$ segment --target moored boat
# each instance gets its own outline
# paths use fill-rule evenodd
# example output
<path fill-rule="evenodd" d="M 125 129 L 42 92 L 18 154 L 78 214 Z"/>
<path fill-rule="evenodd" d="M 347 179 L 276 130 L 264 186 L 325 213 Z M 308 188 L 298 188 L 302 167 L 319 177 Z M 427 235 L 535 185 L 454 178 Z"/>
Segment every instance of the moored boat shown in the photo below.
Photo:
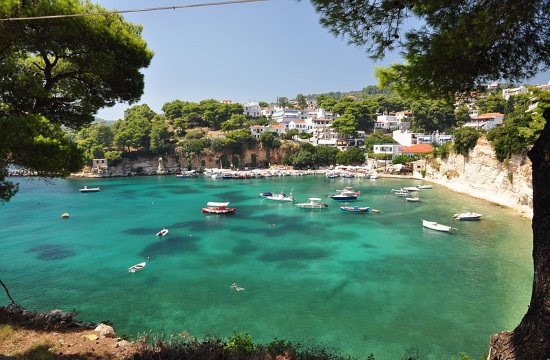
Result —
<path fill-rule="evenodd" d="M 357 200 L 358 195 L 355 194 L 355 193 L 348 191 L 342 191 L 337 194 L 331 195 L 329 197 L 334 200 L 339 201 L 353 201 Z"/>
<path fill-rule="evenodd" d="M 348 192 L 357 195 L 361 195 L 361 191 L 356 191 L 353 187 L 349 186 L 347 186 L 343 188 L 345 189 L 337 190 L 336 191 L 340 193 L 344 192 Z"/>
<path fill-rule="evenodd" d="M 128 271 L 134 273 L 140 271 L 146 266 L 146 262 L 143 262 L 136 264 L 128 268 Z"/>
<path fill-rule="evenodd" d="M 327 203 L 322 202 L 322 198 L 308 198 L 309 202 L 295 204 L 297 207 L 305 209 L 323 209 L 328 207 Z"/>
<path fill-rule="evenodd" d="M 340 210 L 345 212 L 358 213 L 364 213 L 369 211 L 370 207 L 352 206 L 340 206 Z"/>
<path fill-rule="evenodd" d="M 208 202 L 206 207 L 204 207 L 200 210 L 204 213 L 217 214 L 225 214 L 234 213 L 236 212 L 236 208 L 231 208 L 227 206 L 229 206 L 229 202 Z"/>
<path fill-rule="evenodd" d="M 468 212 L 464 213 L 458 213 L 453 215 L 453 218 L 456 220 L 478 220 L 481 218 L 482 214 L 480 214 L 473 212 Z"/>
<path fill-rule="evenodd" d="M 418 197 L 413 197 L 409 196 L 405 198 L 406 201 L 413 202 L 419 202 L 420 200 L 420 198 Z"/>
<path fill-rule="evenodd" d="M 429 189 L 433 188 L 433 185 L 429 184 L 421 184 L 417 185 L 417 188 L 420 189 Z"/>
<path fill-rule="evenodd" d="M 161 229 L 158 233 L 157 231 L 156 236 L 164 236 L 170 231 L 166 228 Z"/>
<path fill-rule="evenodd" d="M 264 197 L 267 199 L 277 201 L 282 201 L 293 202 L 294 200 L 292 190 L 288 196 L 284 193 L 284 191 L 279 192 L 281 193 L 273 193 L 270 195 Z"/>
<path fill-rule="evenodd" d="M 435 230 L 445 232 L 449 232 L 452 230 L 456 230 L 456 229 L 450 226 L 437 223 L 437 222 L 432 221 L 422 220 L 422 223 L 423 227 L 424 227 Z"/>
<path fill-rule="evenodd" d="M 99 187 L 89 188 L 86 186 L 82 187 L 84 188 L 79 189 L 80 192 L 99 192 L 100 190 L 100 188 Z"/>

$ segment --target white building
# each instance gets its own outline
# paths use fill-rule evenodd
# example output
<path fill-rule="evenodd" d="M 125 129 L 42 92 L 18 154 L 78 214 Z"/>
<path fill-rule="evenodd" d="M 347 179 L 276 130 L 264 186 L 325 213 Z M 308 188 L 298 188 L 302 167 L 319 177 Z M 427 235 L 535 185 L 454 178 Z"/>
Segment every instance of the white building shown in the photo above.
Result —
<path fill-rule="evenodd" d="M 386 114 L 378 115 L 375 123 L 374 130 L 383 129 L 387 130 L 394 129 L 401 129 L 405 130 L 410 128 L 410 121 L 412 117 L 412 113 L 406 112 L 400 112 L 398 113 Z"/>
<path fill-rule="evenodd" d="M 512 96 L 523 94 L 527 94 L 528 93 L 528 89 L 524 86 L 522 86 L 515 88 L 511 88 L 505 89 L 502 91 L 502 95 L 505 100 L 510 100 L 508 99 Z"/>
<path fill-rule="evenodd" d="M 395 130 L 392 134 L 393 139 L 403 146 L 410 146 L 420 144 L 430 144 L 434 143 L 440 145 L 447 142 L 452 142 L 454 136 L 445 134 L 441 134 L 437 131 L 431 134 L 415 133 L 410 132 L 406 130 Z"/>
<path fill-rule="evenodd" d="M 502 125 L 504 116 L 504 114 L 498 113 L 486 113 L 488 114 L 483 114 L 476 117 L 472 117 L 467 123 L 462 126 L 466 127 L 470 127 L 474 128 L 478 130 L 489 130 L 497 126 Z"/>
<path fill-rule="evenodd" d="M 396 156 L 401 154 L 401 145 L 399 144 L 392 143 L 388 144 L 374 144 L 373 147 L 373 152 L 376 154 L 382 154 L 391 155 L 392 159 L 395 155 Z"/>
<path fill-rule="evenodd" d="M 244 110 L 243 115 L 255 118 L 262 116 L 262 110 L 259 104 L 259 102 L 255 101 L 243 104 L 242 105 Z"/>

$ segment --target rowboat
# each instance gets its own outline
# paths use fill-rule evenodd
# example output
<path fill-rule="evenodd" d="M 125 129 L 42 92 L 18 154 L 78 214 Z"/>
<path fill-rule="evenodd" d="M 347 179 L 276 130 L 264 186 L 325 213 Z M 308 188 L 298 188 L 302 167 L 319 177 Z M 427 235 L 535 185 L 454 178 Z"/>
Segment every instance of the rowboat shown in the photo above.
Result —
<path fill-rule="evenodd" d="M 157 235 L 155 236 L 164 236 L 170 231 L 166 228 L 164 228 L 155 234 Z"/>
<path fill-rule="evenodd" d="M 128 271 L 134 273 L 140 271 L 146 266 L 146 262 L 143 262 L 136 264 L 128 268 Z"/>
<path fill-rule="evenodd" d="M 204 207 L 200 210 L 204 213 L 217 214 L 225 214 L 234 213 L 236 212 L 236 208 L 231 208 L 227 206 L 229 206 L 229 202 L 208 202 L 206 207 Z"/>
<path fill-rule="evenodd" d="M 346 212 L 359 213 L 363 213 L 368 212 L 370 208 L 369 207 L 353 206 L 340 206 L 340 210 Z"/>

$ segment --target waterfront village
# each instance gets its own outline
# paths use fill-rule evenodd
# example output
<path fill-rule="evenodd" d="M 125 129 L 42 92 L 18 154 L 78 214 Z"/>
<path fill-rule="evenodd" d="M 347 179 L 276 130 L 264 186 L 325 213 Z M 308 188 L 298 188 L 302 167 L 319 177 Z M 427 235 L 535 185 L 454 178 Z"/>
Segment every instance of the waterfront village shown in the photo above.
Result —
<path fill-rule="evenodd" d="M 251 135 L 258 140 L 264 132 L 270 132 L 282 137 L 286 132 L 292 130 L 298 134 L 305 133 L 309 136 L 293 136 L 295 141 L 308 142 L 315 146 L 327 146 L 336 147 L 342 150 L 352 147 L 360 147 L 365 145 L 366 131 L 357 131 L 355 136 L 344 137 L 331 126 L 333 122 L 339 115 L 318 107 L 315 99 L 307 99 L 305 110 L 276 107 L 261 107 L 259 102 L 253 101 L 243 104 L 244 115 L 251 118 L 257 118 L 263 116 L 271 120 L 271 125 L 254 125 L 249 128 Z M 412 162 L 406 167 L 390 164 L 393 158 L 400 155 L 413 156 L 424 158 L 434 150 L 433 144 L 440 145 L 453 141 L 454 136 L 436 131 L 428 134 L 411 132 L 411 120 L 414 114 L 408 110 L 392 113 L 382 113 L 378 114 L 372 130 L 390 134 L 396 143 L 382 143 L 373 145 L 373 154 L 382 156 L 368 159 L 368 153 L 365 154 L 367 159 L 363 167 L 358 167 L 362 177 L 368 173 L 372 175 L 372 170 L 377 169 L 379 173 L 404 173 L 418 177 L 425 168 L 425 160 Z M 478 114 L 475 99 L 468 102 L 457 103 L 456 106 L 465 105 L 469 108 L 470 120 L 462 125 L 486 132 L 503 124 L 504 114 L 500 113 L 492 113 Z M 524 85 L 519 87 L 502 89 L 502 97 L 507 100 L 516 95 L 528 94 L 529 90 Z M 99 175 L 105 172 L 108 165 L 106 159 L 94 159 L 91 172 Z M 159 165 L 155 172 L 159 174 L 170 173 L 159 158 Z M 498 82 L 488 85 L 488 93 L 495 93 L 498 89 Z M 533 98 L 529 105 L 529 110 L 535 109 L 537 105 L 537 98 Z M 535 86 L 541 90 L 550 90 L 550 81 L 548 84 Z M 281 175 L 280 168 L 273 173 Z M 232 103 L 230 99 L 221 102 Z"/>

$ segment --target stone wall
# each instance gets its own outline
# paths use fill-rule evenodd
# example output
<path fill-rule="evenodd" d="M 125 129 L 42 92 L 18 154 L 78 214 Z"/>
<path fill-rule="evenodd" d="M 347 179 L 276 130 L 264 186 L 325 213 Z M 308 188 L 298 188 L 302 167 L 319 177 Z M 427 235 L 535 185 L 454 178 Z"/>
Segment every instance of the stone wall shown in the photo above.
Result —
<path fill-rule="evenodd" d="M 532 179 L 532 168 L 531 163 L 526 154 L 512 156 L 510 160 L 499 162 L 496 158 L 490 142 L 483 137 L 479 139 L 475 148 L 471 150 L 468 157 L 452 154 L 445 160 L 439 159 L 431 160 L 427 162 L 425 179 L 444 186 L 455 191 L 466 194 L 519 210 L 527 217 L 532 217 L 533 198 Z"/>

